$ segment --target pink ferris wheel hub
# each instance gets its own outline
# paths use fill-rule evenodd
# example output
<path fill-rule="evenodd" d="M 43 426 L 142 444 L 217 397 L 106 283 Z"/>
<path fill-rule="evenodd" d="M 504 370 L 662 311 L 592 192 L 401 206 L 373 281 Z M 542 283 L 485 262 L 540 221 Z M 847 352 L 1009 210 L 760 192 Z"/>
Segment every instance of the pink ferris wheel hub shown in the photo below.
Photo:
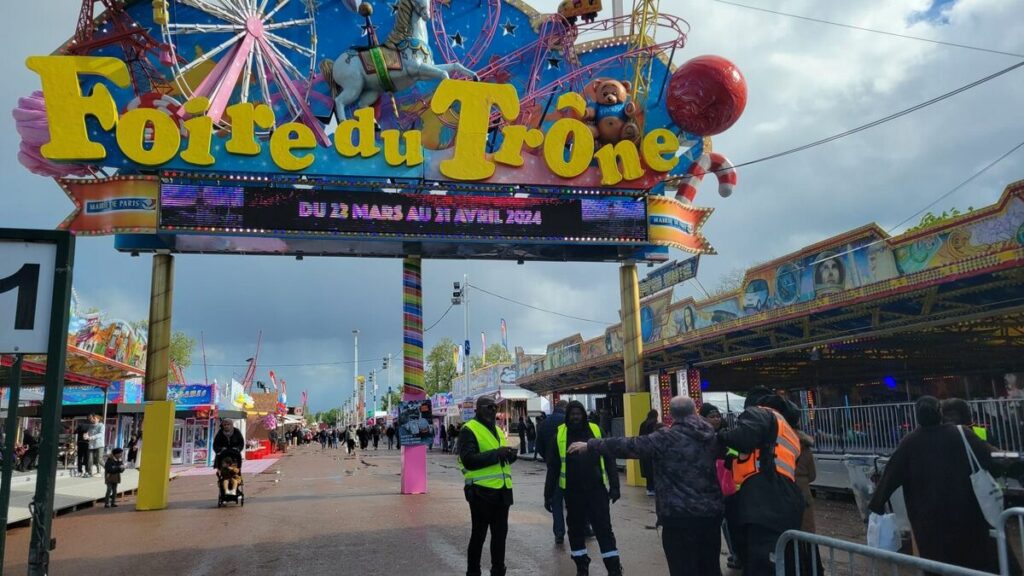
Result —
<path fill-rule="evenodd" d="M 264 26 L 261 18 L 257 15 L 251 15 L 246 19 L 245 26 L 247 33 L 252 36 L 258 38 L 262 38 L 264 35 Z"/>

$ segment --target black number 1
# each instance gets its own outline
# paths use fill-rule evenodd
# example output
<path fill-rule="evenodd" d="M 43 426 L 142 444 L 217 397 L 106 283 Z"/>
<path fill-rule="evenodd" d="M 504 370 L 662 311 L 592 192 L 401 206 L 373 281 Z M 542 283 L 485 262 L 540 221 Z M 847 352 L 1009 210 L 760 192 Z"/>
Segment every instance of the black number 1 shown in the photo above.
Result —
<path fill-rule="evenodd" d="M 5 278 L 0 278 L 0 294 L 18 288 L 14 328 L 16 330 L 33 330 L 38 289 L 40 268 L 40 264 L 24 264 L 16 273 Z"/>

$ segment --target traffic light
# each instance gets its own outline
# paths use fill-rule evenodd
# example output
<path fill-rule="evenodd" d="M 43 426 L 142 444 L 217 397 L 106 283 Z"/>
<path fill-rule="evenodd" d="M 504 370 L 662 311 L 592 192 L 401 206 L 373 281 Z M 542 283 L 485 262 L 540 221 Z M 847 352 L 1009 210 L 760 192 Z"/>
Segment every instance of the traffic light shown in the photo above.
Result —
<path fill-rule="evenodd" d="M 464 294 L 464 290 L 459 282 L 453 282 L 453 293 L 451 301 L 453 305 L 460 305 Z"/>
<path fill-rule="evenodd" d="M 388 370 L 389 368 L 389 359 L 388 357 L 384 357 L 383 360 L 383 370 Z"/>

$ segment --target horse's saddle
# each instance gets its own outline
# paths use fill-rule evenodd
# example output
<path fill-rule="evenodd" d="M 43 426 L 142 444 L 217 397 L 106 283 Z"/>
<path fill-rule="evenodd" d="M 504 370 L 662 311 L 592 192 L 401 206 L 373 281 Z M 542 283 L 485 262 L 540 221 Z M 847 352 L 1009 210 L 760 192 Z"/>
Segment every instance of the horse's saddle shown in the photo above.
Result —
<path fill-rule="evenodd" d="M 362 64 L 364 70 L 367 75 L 372 75 L 377 74 L 377 66 L 382 63 L 385 70 L 390 71 L 398 71 L 403 69 L 401 55 L 398 51 L 382 47 L 360 49 L 357 53 Z"/>

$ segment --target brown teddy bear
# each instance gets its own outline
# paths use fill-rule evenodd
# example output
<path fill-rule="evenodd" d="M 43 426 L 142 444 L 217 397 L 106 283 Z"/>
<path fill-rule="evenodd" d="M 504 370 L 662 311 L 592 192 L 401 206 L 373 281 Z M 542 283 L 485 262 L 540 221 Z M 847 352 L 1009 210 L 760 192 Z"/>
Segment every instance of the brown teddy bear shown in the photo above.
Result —
<path fill-rule="evenodd" d="M 630 100 L 631 82 L 606 78 L 596 78 L 589 83 L 584 90 L 584 95 L 594 104 L 588 107 L 584 119 L 589 122 L 595 139 L 601 144 L 614 144 L 624 140 L 639 142 L 641 134 L 636 119 L 638 112 L 636 104 Z"/>

